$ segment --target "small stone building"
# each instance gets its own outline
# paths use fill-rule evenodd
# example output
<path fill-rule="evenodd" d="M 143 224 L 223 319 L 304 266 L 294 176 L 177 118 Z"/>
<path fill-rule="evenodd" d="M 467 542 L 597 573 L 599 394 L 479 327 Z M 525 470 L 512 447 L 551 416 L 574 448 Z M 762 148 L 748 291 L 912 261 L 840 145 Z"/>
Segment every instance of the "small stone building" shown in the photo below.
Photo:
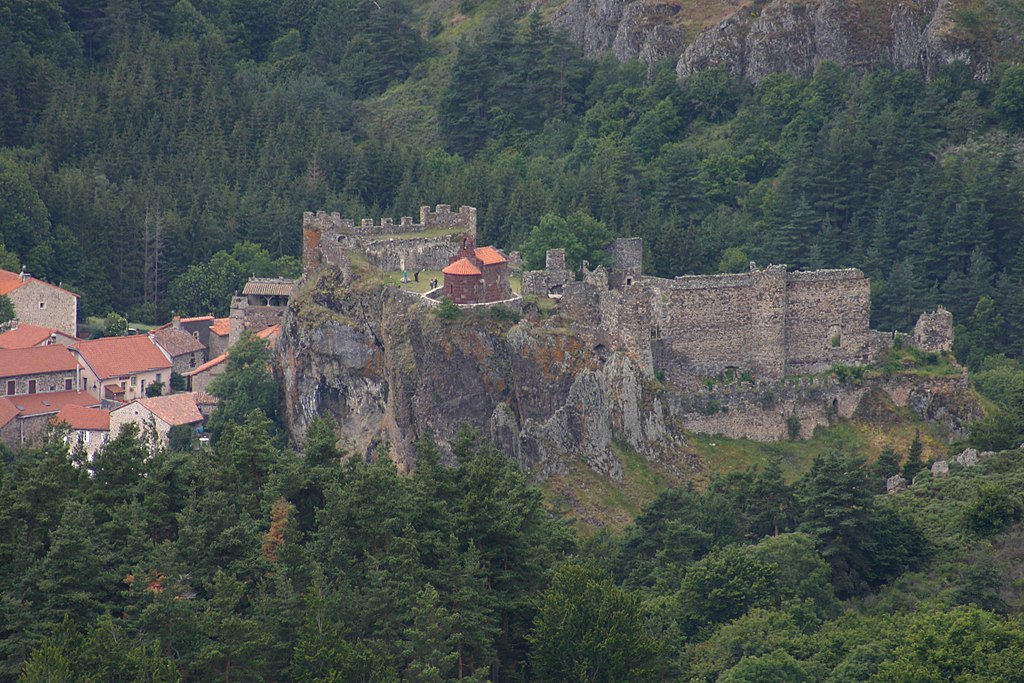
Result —
<path fill-rule="evenodd" d="M 23 323 L 58 330 L 72 336 L 77 335 L 77 307 L 78 295 L 54 285 L 37 279 L 24 272 L 19 274 L 0 269 L 0 295 L 7 295 L 13 304 L 17 319 Z"/>
<path fill-rule="evenodd" d="M 0 350 L 0 395 L 7 396 L 27 395 L 45 392 L 70 391 L 75 389 L 75 385 L 78 365 L 74 356 L 66 347 L 57 344 L 48 346 Z"/>
<path fill-rule="evenodd" d="M 138 399 L 114 410 L 110 414 L 110 433 L 116 436 L 126 423 L 135 423 L 143 435 L 151 434 L 156 440 L 154 447 L 166 447 L 169 442 L 169 432 L 173 426 L 188 426 L 194 430 L 200 430 L 204 419 L 192 393 L 179 393 L 173 395 Z"/>
<path fill-rule="evenodd" d="M 100 408 L 94 408 L 73 404 L 68 404 L 61 408 L 59 412 L 51 418 L 51 422 L 56 425 L 63 424 L 69 428 L 65 441 L 72 449 L 81 448 L 88 456 L 90 460 L 95 453 L 108 442 L 110 428 L 110 413 Z"/>
<path fill-rule="evenodd" d="M 153 332 L 152 337 L 155 343 L 170 357 L 172 365 L 172 372 L 183 376 L 206 362 L 206 347 L 200 342 L 198 335 L 189 333 L 184 329 L 173 324 L 166 326 Z M 165 391 L 169 388 L 165 385 Z"/>
<path fill-rule="evenodd" d="M 246 330 L 257 332 L 280 322 L 297 284 L 297 280 L 282 278 L 251 278 L 244 287 L 241 296 L 232 297 L 230 314 L 230 329 L 228 346 L 233 346 Z"/>
<path fill-rule="evenodd" d="M 70 405 L 93 407 L 99 405 L 99 401 L 93 396 L 84 392 L 72 391 L 59 391 L 0 398 L 0 440 L 13 448 L 39 446 L 53 416 Z"/>
<path fill-rule="evenodd" d="M 444 276 L 443 294 L 456 304 L 473 304 L 497 302 L 511 298 L 511 290 L 508 277 L 508 259 L 498 250 L 492 246 L 476 247 L 474 235 L 468 234 L 462 237 L 459 250 L 450 263 L 442 272 Z"/>

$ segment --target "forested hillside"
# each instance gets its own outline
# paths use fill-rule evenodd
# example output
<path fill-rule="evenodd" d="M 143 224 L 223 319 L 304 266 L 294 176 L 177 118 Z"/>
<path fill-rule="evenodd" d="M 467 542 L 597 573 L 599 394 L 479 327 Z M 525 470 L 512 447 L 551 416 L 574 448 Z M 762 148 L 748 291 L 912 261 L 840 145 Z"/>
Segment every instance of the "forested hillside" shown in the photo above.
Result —
<path fill-rule="evenodd" d="M 615 232 L 646 238 L 650 273 L 666 275 L 740 268 L 750 259 L 802 267 L 861 266 L 875 282 L 874 323 L 882 329 L 908 328 L 918 311 L 942 302 L 975 334 L 964 342 L 1015 356 L 1022 351 L 1024 261 L 1019 132 L 1024 122 L 1024 67 L 1002 66 L 983 84 L 955 64 L 926 84 L 918 73 L 885 70 L 859 75 L 824 64 L 810 81 L 775 75 L 754 88 L 714 71 L 678 83 L 669 67 L 648 76 L 636 63 L 589 62 L 537 17 L 464 2 L 468 15 L 408 1 L 108 2 L 103 10 L 93 3 L 9 0 L 0 19 L 2 140 L 3 246 L 32 272 L 79 290 L 87 314 L 113 310 L 162 321 L 171 312 L 206 313 L 201 297 L 184 297 L 174 278 L 244 240 L 259 244 L 273 259 L 298 256 L 300 211 L 323 208 L 353 217 L 414 214 L 419 205 L 441 202 L 479 206 L 482 241 L 519 249 L 544 214 L 587 214 Z M 293 260 L 261 270 L 295 272 Z"/>
<path fill-rule="evenodd" d="M 811 79 L 774 75 L 754 86 L 714 70 L 678 82 L 673 67 L 587 60 L 526 4 L 488 0 L 0 0 L 0 267 L 26 270 L 80 293 L 82 314 L 119 312 L 144 323 L 225 310 L 229 296 L 249 275 L 297 274 L 302 210 L 326 209 L 351 217 L 415 215 L 424 203 L 478 206 L 481 241 L 537 258 L 546 246 L 567 245 L 573 258 L 593 257 L 610 235 L 643 236 L 647 272 L 660 275 L 740 271 L 752 260 L 808 268 L 859 266 L 873 279 L 873 327 L 908 330 L 919 312 L 942 303 L 959 325 L 955 351 L 987 403 L 988 417 L 971 428 L 971 443 L 991 451 L 971 468 L 953 463 L 947 478 L 922 475 L 921 442 L 866 463 L 862 447 L 819 433 L 820 453 L 787 479 L 777 456 L 766 464 L 660 493 L 625 533 L 576 534 L 513 462 L 467 432 L 447 464 L 430 438 L 420 440 L 415 473 L 399 477 L 384 446 L 368 463 L 338 451 L 332 423 L 315 420 L 298 454 L 278 443 L 266 349 L 248 346 L 248 361 L 228 360 L 211 448 L 193 452 L 186 443 L 153 454 L 135 431 L 125 431 L 88 462 L 55 430 L 42 448 L 4 453 L 0 476 L 0 681 L 723 681 L 1017 681 L 1024 666 L 1021 582 L 1024 409 L 1024 65 L 999 65 L 984 83 L 956 64 L 930 79 L 889 68 L 857 73 L 823 63 Z M 917 484 L 886 497 L 885 478 L 900 471 Z"/>

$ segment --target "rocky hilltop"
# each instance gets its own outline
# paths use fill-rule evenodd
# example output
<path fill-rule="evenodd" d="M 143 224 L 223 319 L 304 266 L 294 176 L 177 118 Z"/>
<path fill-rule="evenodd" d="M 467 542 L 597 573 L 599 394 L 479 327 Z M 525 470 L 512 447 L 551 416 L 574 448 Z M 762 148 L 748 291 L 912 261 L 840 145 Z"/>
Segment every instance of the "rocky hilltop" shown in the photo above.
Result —
<path fill-rule="evenodd" d="M 428 430 L 446 451 L 464 425 L 487 436 L 540 478 L 560 471 L 571 461 L 582 461 L 613 480 L 623 474 L 613 446 L 624 446 L 681 474 L 699 466 L 685 448 L 688 430 L 764 439 L 787 438 L 810 433 L 815 426 L 843 417 L 864 418 L 892 412 L 884 406 L 904 406 L 921 417 L 945 423 L 951 435 L 961 435 L 966 421 L 978 417 L 978 407 L 965 397 L 966 377 L 957 372 L 940 376 L 907 372 L 863 380 L 827 373 L 760 381 L 726 374 L 701 384 L 673 385 L 641 355 L 605 346 L 606 332 L 528 300 L 521 313 L 503 306 L 462 310 L 453 317 L 443 316 L 411 291 L 349 279 L 339 269 L 323 269 L 307 280 L 287 311 L 279 345 L 279 372 L 285 395 L 285 417 L 292 435 L 299 443 L 310 420 L 321 414 L 337 420 L 345 445 L 356 454 L 370 454 L 386 442 L 400 468 L 414 465 L 414 442 Z"/>
<path fill-rule="evenodd" d="M 888 62 L 902 69 L 919 69 L 928 77 L 942 66 L 958 60 L 967 64 L 977 78 L 987 78 L 995 61 L 1007 57 L 1019 48 L 1020 36 L 999 4 L 960 0 L 730 0 L 702 3 L 685 0 L 569 0 L 553 15 L 552 23 L 566 30 L 570 39 L 592 57 L 610 52 L 621 60 L 638 59 L 650 65 L 669 59 L 675 61 L 677 73 L 681 78 L 709 68 L 722 68 L 757 83 L 775 72 L 809 77 L 820 62 L 831 61 L 846 67 L 869 68 Z"/>

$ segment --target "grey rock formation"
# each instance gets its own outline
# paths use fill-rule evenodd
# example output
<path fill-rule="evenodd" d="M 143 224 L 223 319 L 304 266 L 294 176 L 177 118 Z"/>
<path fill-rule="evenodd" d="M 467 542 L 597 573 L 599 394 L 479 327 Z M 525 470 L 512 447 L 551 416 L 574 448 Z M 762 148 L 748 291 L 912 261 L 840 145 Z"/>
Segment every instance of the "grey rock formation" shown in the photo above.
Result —
<path fill-rule="evenodd" d="M 678 20 L 680 4 L 663 0 L 569 0 L 556 14 L 551 23 L 566 30 L 571 41 L 580 46 L 589 57 L 599 57 L 610 52 L 620 60 L 639 59 L 649 66 L 668 58 L 677 60 L 677 73 L 682 78 L 710 68 L 722 68 L 757 83 L 776 72 L 810 77 L 821 62 L 830 61 L 846 67 L 869 68 L 889 62 L 901 69 L 919 69 L 927 76 L 933 76 L 942 66 L 957 60 L 967 63 L 978 78 L 986 78 L 991 71 L 991 60 L 957 25 L 957 8 L 952 0 L 874 0 L 865 3 L 848 0 L 774 0 L 741 6 L 724 20 L 688 36 Z"/>
<path fill-rule="evenodd" d="M 931 465 L 931 472 L 932 476 L 937 478 L 949 476 L 949 466 L 947 461 L 943 460 L 938 460 Z"/>
<path fill-rule="evenodd" d="M 678 5 L 671 2 L 647 2 L 643 0 L 570 0 L 556 15 L 551 23 L 557 27 L 566 30 L 571 41 L 582 48 L 587 57 L 597 58 L 609 52 L 621 60 L 638 59 L 651 67 L 663 59 L 676 59 L 685 46 L 685 32 L 671 23 L 671 18 L 680 11 Z"/>
<path fill-rule="evenodd" d="M 977 465 L 979 461 L 978 451 L 973 448 L 968 448 L 961 452 L 956 458 L 956 462 L 962 466 L 969 467 Z"/>
<path fill-rule="evenodd" d="M 894 494 L 906 490 L 908 483 L 906 479 L 900 475 L 897 474 L 890 477 L 886 480 L 886 490 L 887 494 Z"/>

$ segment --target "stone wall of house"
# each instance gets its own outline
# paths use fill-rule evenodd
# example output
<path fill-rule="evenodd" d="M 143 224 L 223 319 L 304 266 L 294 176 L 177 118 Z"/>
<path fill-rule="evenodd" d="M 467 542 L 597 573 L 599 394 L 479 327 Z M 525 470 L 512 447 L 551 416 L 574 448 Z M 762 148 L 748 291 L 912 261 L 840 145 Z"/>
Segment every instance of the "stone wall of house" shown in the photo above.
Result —
<path fill-rule="evenodd" d="M 258 332 L 272 325 L 280 323 L 287 306 L 263 306 L 250 304 L 246 297 L 236 295 L 232 300 L 230 310 L 231 323 L 228 344 L 228 348 L 234 345 L 245 331 Z M 175 366 L 175 372 L 181 373 Z M 186 372 L 192 368 L 188 368 Z"/>
<path fill-rule="evenodd" d="M 36 384 L 34 393 L 43 393 L 47 392 L 71 390 L 75 389 L 76 372 L 72 370 L 17 376 L 19 377 L 9 377 L 0 379 L 0 395 L 5 396 L 24 395 L 29 394 L 29 384 L 33 380 Z M 13 392 L 8 391 L 10 382 L 14 382 L 15 386 Z M 69 381 L 71 382 L 70 387 L 65 384 Z"/>
<path fill-rule="evenodd" d="M 15 309 L 18 320 L 22 323 L 36 325 L 42 327 L 56 329 L 73 336 L 77 336 L 77 297 L 67 291 L 35 279 L 29 279 L 22 285 L 8 294 Z"/>
<path fill-rule="evenodd" d="M 205 354 L 199 351 L 178 355 L 172 359 L 172 372 L 183 375 L 193 370 L 201 365 L 206 361 Z M 169 383 L 165 383 L 164 388 L 164 393 L 170 393 Z"/>

